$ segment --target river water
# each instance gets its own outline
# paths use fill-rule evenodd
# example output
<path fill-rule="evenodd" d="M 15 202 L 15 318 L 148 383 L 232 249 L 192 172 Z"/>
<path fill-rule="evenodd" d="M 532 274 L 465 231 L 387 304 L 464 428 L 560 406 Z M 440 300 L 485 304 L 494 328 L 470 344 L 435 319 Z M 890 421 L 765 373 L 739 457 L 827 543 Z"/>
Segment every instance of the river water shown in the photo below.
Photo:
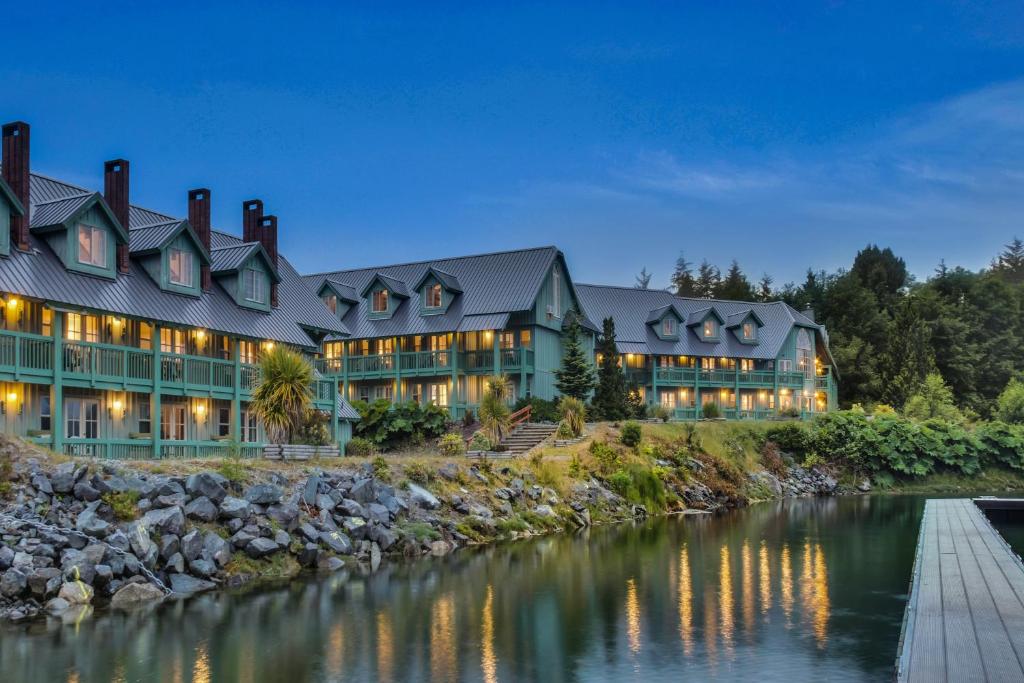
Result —
<path fill-rule="evenodd" d="M 382 681 L 646 681 L 663 680 L 854 681 L 891 679 L 924 498 L 905 496 L 864 496 L 794 500 L 764 504 L 718 516 L 686 516 L 502 545 L 384 569 L 369 577 L 344 572 L 239 595 L 208 595 L 131 614 L 102 611 L 77 619 L 0 628 L 0 681 L 163 681 Z"/>

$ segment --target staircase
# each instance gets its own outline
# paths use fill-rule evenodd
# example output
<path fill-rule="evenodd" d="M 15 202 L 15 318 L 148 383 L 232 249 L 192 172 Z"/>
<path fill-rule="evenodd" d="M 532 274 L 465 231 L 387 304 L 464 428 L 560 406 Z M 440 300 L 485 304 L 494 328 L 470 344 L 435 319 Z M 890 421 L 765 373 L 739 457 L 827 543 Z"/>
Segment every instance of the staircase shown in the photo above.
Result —
<path fill-rule="evenodd" d="M 526 453 L 551 436 L 557 429 L 557 425 L 550 424 L 524 422 L 519 425 L 502 441 L 502 445 L 506 447 L 508 453 L 512 456 L 518 456 Z"/>

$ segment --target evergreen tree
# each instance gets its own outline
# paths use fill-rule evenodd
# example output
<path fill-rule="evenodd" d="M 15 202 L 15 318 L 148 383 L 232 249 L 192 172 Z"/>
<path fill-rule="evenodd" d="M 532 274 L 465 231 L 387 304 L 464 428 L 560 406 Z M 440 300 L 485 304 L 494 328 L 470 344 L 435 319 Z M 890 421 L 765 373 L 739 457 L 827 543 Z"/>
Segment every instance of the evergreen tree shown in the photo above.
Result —
<path fill-rule="evenodd" d="M 699 266 L 698 273 L 695 284 L 695 297 L 709 299 L 714 298 L 719 288 L 721 280 L 721 275 L 719 269 L 711 264 L 705 258 Z"/>
<path fill-rule="evenodd" d="M 646 419 L 648 410 L 647 405 L 642 396 L 639 386 L 635 383 L 631 383 L 626 392 L 626 396 L 625 417 L 629 419 Z"/>
<path fill-rule="evenodd" d="M 599 337 L 597 350 L 601 357 L 598 379 L 592 403 L 592 410 L 597 418 L 607 420 L 620 420 L 626 417 L 627 402 L 625 374 L 619 363 L 620 357 L 616 347 L 614 319 L 610 317 L 604 319 L 602 335 Z"/>
<path fill-rule="evenodd" d="M 993 269 L 1009 282 L 1017 284 L 1024 283 L 1024 241 L 1018 238 L 1014 238 L 1009 244 L 1005 245 L 1004 251 L 999 255 L 993 265 Z"/>
<path fill-rule="evenodd" d="M 760 302 L 767 302 L 775 300 L 775 295 L 772 286 L 774 282 L 773 278 L 768 273 L 764 273 L 758 283 L 755 295 L 756 300 Z"/>
<path fill-rule="evenodd" d="M 675 269 L 671 279 L 671 286 L 674 290 L 676 296 L 685 297 L 697 297 L 697 284 L 693 274 L 691 264 L 685 259 L 684 255 L 681 251 L 676 261 Z"/>
<path fill-rule="evenodd" d="M 635 277 L 636 281 L 634 287 L 638 289 L 648 289 L 651 281 L 652 275 L 647 271 L 646 267 L 643 267 L 640 273 Z"/>
<path fill-rule="evenodd" d="M 716 298 L 718 298 L 741 301 L 754 301 L 754 295 L 753 289 L 749 281 L 740 268 L 737 260 L 733 259 L 725 277 L 721 281 L 716 289 Z"/>
<path fill-rule="evenodd" d="M 582 401 L 586 399 L 595 384 L 592 368 L 580 340 L 581 327 L 577 316 L 571 314 L 566 332 L 561 368 L 555 371 L 556 380 L 555 385 L 561 394 L 573 397 Z"/>

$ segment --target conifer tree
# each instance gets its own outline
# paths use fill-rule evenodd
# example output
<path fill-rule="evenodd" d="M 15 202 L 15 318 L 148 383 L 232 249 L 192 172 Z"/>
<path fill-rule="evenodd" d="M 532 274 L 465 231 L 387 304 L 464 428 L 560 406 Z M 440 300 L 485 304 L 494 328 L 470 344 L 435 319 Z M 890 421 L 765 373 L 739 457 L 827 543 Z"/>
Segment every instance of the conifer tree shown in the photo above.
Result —
<path fill-rule="evenodd" d="M 760 302 L 767 302 L 772 301 L 776 298 L 772 287 L 774 280 L 768 273 L 764 273 L 757 286 L 756 296 L 756 300 Z"/>
<path fill-rule="evenodd" d="M 687 260 L 681 251 L 676 261 L 675 269 L 671 279 L 671 285 L 674 290 L 676 296 L 685 297 L 698 297 L 696 281 L 694 277 L 691 264 Z"/>
<path fill-rule="evenodd" d="M 636 281 L 634 287 L 638 289 L 648 289 L 653 275 L 647 271 L 646 267 L 643 267 L 640 273 L 635 277 Z"/>
<path fill-rule="evenodd" d="M 625 375 L 619 364 L 619 354 L 616 347 L 614 320 L 609 316 L 603 320 L 603 331 L 598 343 L 598 352 L 601 356 L 601 360 L 597 385 L 592 403 L 592 408 L 596 417 L 606 420 L 621 420 L 627 416 L 627 400 Z"/>
<path fill-rule="evenodd" d="M 754 298 L 754 293 L 749 281 L 740 268 L 738 262 L 734 259 L 731 263 L 729 270 L 716 289 L 716 297 L 718 298 L 742 301 L 752 301 Z"/>
<path fill-rule="evenodd" d="M 577 315 L 571 315 L 566 332 L 561 369 L 555 370 L 556 381 L 555 386 L 561 394 L 573 397 L 582 401 L 586 399 L 593 388 L 595 383 L 592 366 L 584 351 L 580 338 L 581 328 Z"/>
<path fill-rule="evenodd" d="M 719 288 L 721 280 L 721 275 L 719 269 L 711 264 L 706 259 L 700 264 L 695 284 L 695 295 L 700 298 L 710 299 L 714 297 Z"/>

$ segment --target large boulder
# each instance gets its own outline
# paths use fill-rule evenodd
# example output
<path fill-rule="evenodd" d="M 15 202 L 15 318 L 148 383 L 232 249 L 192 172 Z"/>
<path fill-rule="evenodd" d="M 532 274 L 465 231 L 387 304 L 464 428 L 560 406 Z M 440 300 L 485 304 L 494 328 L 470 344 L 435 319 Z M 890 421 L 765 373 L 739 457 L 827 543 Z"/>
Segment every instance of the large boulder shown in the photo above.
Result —
<path fill-rule="evenodd" d="M 186 481 L 185 488 L 188 493 L 195 497 L 204 496 L 208 498 L 216 504 L 220 504 L 227 495 L 227 479 L 222 476 L 212 472 L 201 472 L 189 476 Z"/>
<path fill-rule="evenodd" d="M 299 521 L 300 511 L 297 505 L 290 503 L 281 503 L 267 508 L 266 515 L 276 522 L 283 528 L 290 532 L 295 529 Z"/>
<path fill-rule="evenodd" d="M 70 581 L 65 583 L 61 586 L 58 597 L 72 605 L 83 604 L 87 604 L 91 602 L 94 592 L 92 587 L 80 581 Z"/>
<path fill-rule="evenodd" d="M 386 506 L 376 503 L 371 503 L 367 506 L 368 520 L 386 524 L 390 521 L 391 513 Z"/>
<path fill-rule="evenodd" d="M 438 498 L 429 491 L 419 485 L 409 482 L 408 489 L 410 500 L 415 504 L 424 509 L 433 510 L 439 508 L 441 504 Z"/>
<path fill-rule="evenodd" d="M 28 579 L 27 575 L 18 569 L 11 568 L 4 572 L 0 577 L 0 595 L 10 598 L 15 598 L 25 591 L 28 585 Z"/>
<path fill-rule="evenodd" d="M 209 581 L 193 577 L 187 574 L 171 574 L 169 578 L 171 589 L 174 593 L 187 596 L 200 592 L 207 591 L 215 588 L 215 584 Z"/>
<path fill-rule="evenodd" d="M 102 502 L 98 500 L 90 503 L 80 512 L 76 521 L 76 529 L 80 532 L 89 536 L 101 538 L 105 537 L 109 532 L 111 528 L 111 524 L 100 517 L 98 509 Z"/>
<path fill-rule="evenodd" d="M 249 502 L 244 499 L 228 496 L 223 499 L 220 505 L 220 515 L 225 518 L 232 519 L 232 518 L 243 519 L 248 518 L 251 512 L 251 506 Z"/>
<path fill-rule="evenodd" d="M 143 526 L 150 531 L 156 531 L 162 534 L 169 534 L 180 536 L 185 532 L 185 517 L 181 508 L 177 506 L 173 507 L 150 510 L 144 514 L 141 520 Z"/>
<path fill-rule="evenodd" d="M 335 531 L 321 532 L 319 536 L 321 542 L 332 551 L 336 553 L 346 555 L 352 553 L 352 544 L 349 538 L 345 534 Z"/>
<path fill-rule="evenodd" d="M 213 560 L 221 567 L 225 566 L 230 559 L 231 553 L 230 546 L 227 541 L 215 533 L 211 531 L 205 534 L 203 538 L 203 545 L 202 556 L 207 559 Z"/>
<path fill-rule="evenodd" d="M 251 503 L 261 505 L 271 505 L 280 502 L 283 494 L 281 487 L 270 484 L 258 484 L 249 488 L 245 494 L 245 499 Z"/>
<path fill-rule="evenodd" d="M 200 530 L 192 530 L 180 539 L 180 551 L 186 561 L 191 561 L 199 557 L 203 549 L 203 539 Z"/>
<path fill-rule="evenodd" d="M 270 539 L 261 537 L 252 540 L 245 546 L 245 551 L 251 558 L 261 558 L 271 554 L 279 550 L 278 544 Z"/>
<path fill-rule="evenodd" d="M 190 518 L 206 522 L 211 522 L 217 519 L 218 513 L 218 508 L 207 496 L 199 496 L 187 504 L 184 509 L 186 516 Z"/>
<path fill-rule="evenodd" d="M 50 479 L 50 483 L 54 492 L 65 494 L 72 492 L 79 479 L 85 474 L 86 468 L 78 466 L 75 461 L 69 461 L 58 465 Z"/>
<path fill-rule="evenodd" d="M 125 585 L 119 589 L 113 596 L 110 603 L 111 607 L 123 609 L 137 606 L 141 604 L 162 600 L 164 596 L 164 592 L 153 584 L 147 583 L 133 582 Z"/>

